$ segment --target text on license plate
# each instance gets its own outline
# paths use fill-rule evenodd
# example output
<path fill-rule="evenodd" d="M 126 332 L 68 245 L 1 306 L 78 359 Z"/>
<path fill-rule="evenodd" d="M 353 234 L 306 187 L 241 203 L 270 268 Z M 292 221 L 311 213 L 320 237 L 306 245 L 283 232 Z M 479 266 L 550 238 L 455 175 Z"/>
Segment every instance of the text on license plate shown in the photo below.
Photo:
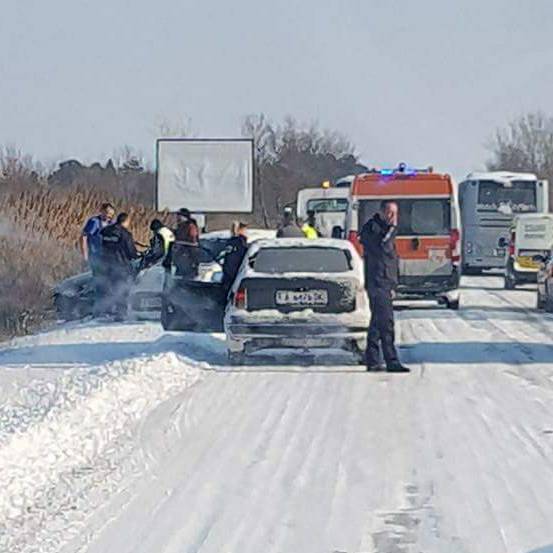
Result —
<path fill-rule="evenodd" d="M 303 291 L 283 290 L 276 290 L 275 300 L 277 305 L 298 305 L 321 306 L 326 306 L 328 303 L 328 292 L 325 290 L 307 290 Z"/>

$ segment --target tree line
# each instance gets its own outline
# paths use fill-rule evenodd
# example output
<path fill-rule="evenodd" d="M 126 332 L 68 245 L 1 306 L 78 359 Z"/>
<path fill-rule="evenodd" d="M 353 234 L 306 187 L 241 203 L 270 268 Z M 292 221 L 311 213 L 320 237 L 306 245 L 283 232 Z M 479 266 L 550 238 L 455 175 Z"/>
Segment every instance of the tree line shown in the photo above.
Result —
<path fill-rule="evenodd" d="M 263 114 L 247 115 L 243 120 L 241 131 L 243 137 L 254 139 L 256 163 L 253 222 L 265 226 L 274 226 L 280 217 L 283 207 L 294 202 L 298 190 L 307 186 L 316 186 L 327 179 L 333 181 L 342 176 L 364 172 L 368 168 L 360 162 L 355 145 L 343 134 L 337 131 L 322 129 L 317 124 L 304 124 L 290 117 L 276 123 Z M 92 189 L 109 197 L 127 203 L 149 206 L 154 205 L 155 175 L 142 156 L 131 147 L 125 146 L 118 151 L 106 162 L 87 165 L 75 159 L 62 160 L 56 167 L 47 168 L 14 148 L 0 148 L 0 192 L 10 192 L 37 187 L 46 187 L 62 191 L 74 189 Z M 494 133 L 486 146 L 491 155 L 486 168 L 493 170 L 528 171 L 553 182 L 553 117 L 540 112 L 522 115 Z M 167 122 L 159 127 L 159 136 L 190 136 L 189 125 L 172 126 Z"/>

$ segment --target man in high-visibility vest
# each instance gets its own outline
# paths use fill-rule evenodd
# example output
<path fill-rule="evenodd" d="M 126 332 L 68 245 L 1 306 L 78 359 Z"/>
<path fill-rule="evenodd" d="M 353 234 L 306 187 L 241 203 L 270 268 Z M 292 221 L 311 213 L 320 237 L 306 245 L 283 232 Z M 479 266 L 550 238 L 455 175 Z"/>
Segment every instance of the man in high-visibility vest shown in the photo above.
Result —
<path fill-rule="evenodd" d="M 321 236 L 320 232 L 316 229 L 315 212 L 311 210 L 308 213 L 308 217 L 306 222 L 302 225 L 301 229 L 305 237 L 309 239 L 316 239 Z"/>
<path fill-rule="evenodd" d="M 175 239 L 173 232 L 165 226 L 163 224 L 159 219 L 154 219 L 150 225 L 150 229 L 152 232 L 149 248 L 143 257 L 141 269 L 145 269 L 155 264 L 167 255 L 171 245 Z"/>

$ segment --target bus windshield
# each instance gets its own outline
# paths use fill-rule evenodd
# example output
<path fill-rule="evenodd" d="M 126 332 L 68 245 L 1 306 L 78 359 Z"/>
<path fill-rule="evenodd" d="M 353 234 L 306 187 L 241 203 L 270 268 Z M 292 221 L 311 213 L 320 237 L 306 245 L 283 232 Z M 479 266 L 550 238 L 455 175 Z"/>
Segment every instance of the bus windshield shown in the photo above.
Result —
<path fill-rule="evenodd" d="M 478 211 L 496 211 L 508 213 L 519 212 L 533 212 L 537 211 L 536 195 L 536 181 L 513 181 L 511 186 L 504 186 L 502 183 L 494 181 L 479 181 L 478 198 Z"/>
<path fill-rule="evenodd" d="M 450 231 L 451 221 L 451 208 L 450 199 L 402 199 L 396 200 L 399 210 L 399 222 L 397 236 L 437 236 L 448 235 Z M 379 200 L 361 200 L 359 203 L 359 228 L 379 210 L 381 201 Z"/>

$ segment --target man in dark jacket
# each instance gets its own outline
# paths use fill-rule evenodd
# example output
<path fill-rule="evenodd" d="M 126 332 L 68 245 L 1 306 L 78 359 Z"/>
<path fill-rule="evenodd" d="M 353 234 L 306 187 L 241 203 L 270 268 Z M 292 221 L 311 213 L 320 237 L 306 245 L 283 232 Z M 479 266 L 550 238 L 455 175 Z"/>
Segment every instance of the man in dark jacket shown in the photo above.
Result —
<path fill-rule="evenodd" d="M 225 249 L 226 252 L 223 263 L 223 283 L 227 289 L 230 289 L 237 275 L 248 248 L 246 232 L 248 224 L 240 222 L 237 226 L 235 235 L 230 238 Z"/>
<path fill-rule="evenodd" d="M 113 312 L 118 320 L 123 320 L 126 316 L 128 305 L 128 298 L 135 273 L 132 261 L 141 257 L 136 248 L 133 236 L 129 229 L 130 223 L 130 216 L 126 213 L 121 213 L 117 216 L 116 223 L 105 228 L 101 231 L 102 241 L 102 259 L 106 290 L 106 307 Z"/>
<path fill-rule="evenodd" d="M 305 238 L 304 233 L 296 223 L 293 212 L 290 208 L 286 208 L 284 211 L 282 224 L 279 227 L 276 234 L 276 238 Z"/>
<path fill-rule="evenodd" d="M 364 251 L 365 277 L 371 310 L 371 322 L 368 330 L 366 358 L 367 370 L 380 370 L 380 349 L 386 364 L 387 370 L 393 372 L 408 372 L 409 369 L 400 363 L 395 345 L 394 318 L 392 299 L 398 283 L 399 264 L 395 243 L 398 221 L 398 204 L 389 200 L 384 200 L 381 205 L 381 210 L 363 226 L 359 235 Z"/>
<path fill-rule="evenodd" d="M 176 269 L 177 274 L 186 278 L 193 278 L 197 276 L 199 263 L 199 238 L 200 234 L 198 225 L 188 209 L 182 208 L 177 212 L 178 220 L 177 226 L 175 232 L 175 242 L 172 248 L 172 252 L 171 257 Z"/>

